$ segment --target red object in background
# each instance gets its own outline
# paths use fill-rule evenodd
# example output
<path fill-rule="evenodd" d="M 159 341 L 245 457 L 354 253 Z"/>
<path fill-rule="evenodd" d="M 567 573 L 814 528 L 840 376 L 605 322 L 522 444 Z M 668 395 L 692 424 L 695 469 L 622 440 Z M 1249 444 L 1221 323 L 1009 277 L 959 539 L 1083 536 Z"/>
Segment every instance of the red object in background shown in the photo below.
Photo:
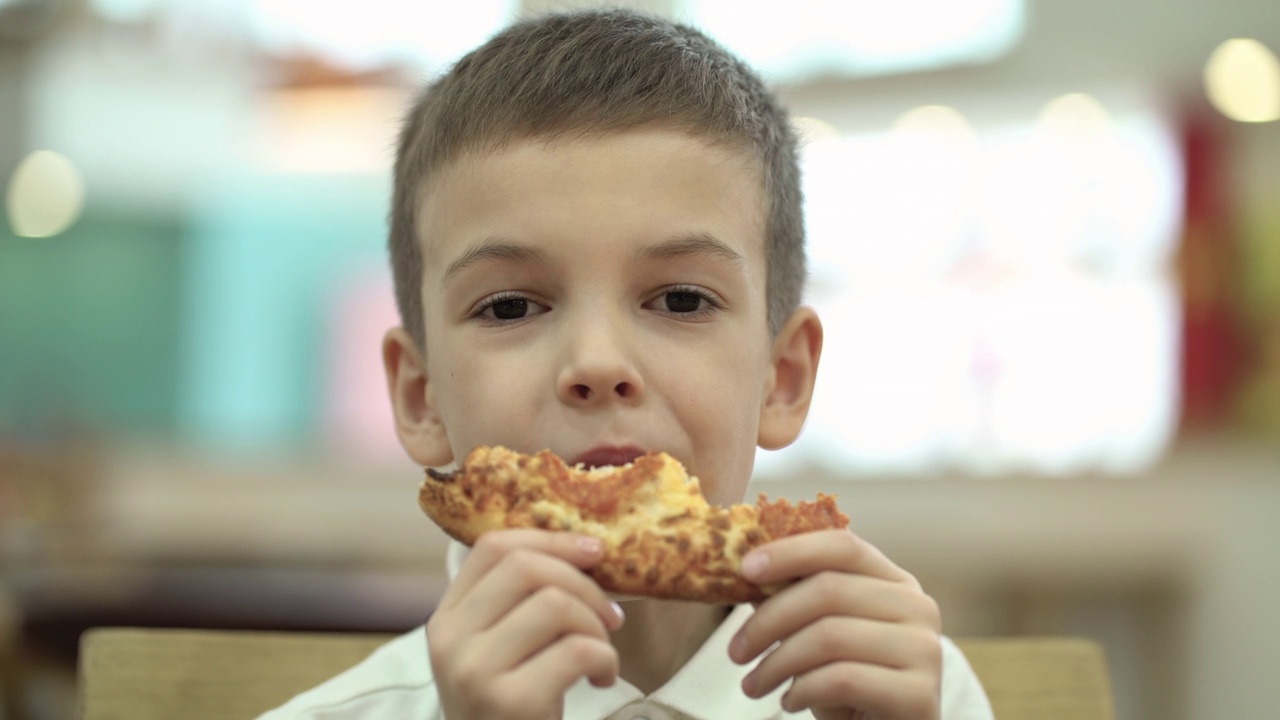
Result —
<path fill-rule="evenodd" d="M 389 270 L 380 268 L 363 272 L 354 272 L 335 287 L 331 302 L 325 353 L 324 416 L 325 441 L 330 448 L 375 460 L 402 459 L 406 457 L 398 442 L 382 364 L 381 343 L 384 333 L 399 322 Z"/>
<path fill-rule="evenodd" d="M 1244 364 L 1244 357 L 1235 286 L 1237 251 L 1231 220 L 1231 197 L 1227 174 L 1227 146 L 1223 124 L 1206 115 L 1195 115 L 1184 121 L 1181 134 L 1185 167 L 1185 219 L 1178 266 L 1183 294 L 1182 429 L 1201 430 L 1222 426 L 1230 419 Z"/>

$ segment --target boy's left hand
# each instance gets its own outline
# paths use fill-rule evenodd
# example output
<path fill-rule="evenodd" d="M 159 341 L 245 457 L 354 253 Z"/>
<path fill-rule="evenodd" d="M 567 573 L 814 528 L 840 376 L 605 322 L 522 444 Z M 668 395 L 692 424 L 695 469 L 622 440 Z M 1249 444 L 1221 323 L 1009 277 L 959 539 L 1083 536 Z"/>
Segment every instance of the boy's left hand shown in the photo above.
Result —
<path fill-rule="evenodd" d="M 730 644 L 730 659 L 742 665 L 779 643 L 743 681 L 744 692 L 753 697 L 762 697 L 793 677 L 792 685 L 782 698 L 783 709 L 793 713 L 808 708 L 820 720 L 843 720 L 868 717 L 902 720 L 936 720 L 939 716 L 942 653 L 940 612 L 934 600 L 925 594 L 914 577 L 891 562 L 875 547 L 845 529 L 808 533 L 777 540 L 752 551 L 744 560 L 743 576 L 758 584 L 797 581 L 760 605 Z"/>

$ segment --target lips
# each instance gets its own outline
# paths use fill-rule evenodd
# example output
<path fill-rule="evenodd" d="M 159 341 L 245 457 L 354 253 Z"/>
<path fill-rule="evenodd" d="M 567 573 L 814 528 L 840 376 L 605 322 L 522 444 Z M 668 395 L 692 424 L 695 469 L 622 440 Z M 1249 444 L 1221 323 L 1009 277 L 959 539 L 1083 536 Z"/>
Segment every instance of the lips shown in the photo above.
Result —
<path fill-rule="evenodd" d="M 633 446 L 600 446 L 587 451 L 577 456 L 571 461 L 571 465 L 582 465 L 589 469 L 607 466 L 622 466 L 630 463 L 645 453 L 643 449 Z"/>

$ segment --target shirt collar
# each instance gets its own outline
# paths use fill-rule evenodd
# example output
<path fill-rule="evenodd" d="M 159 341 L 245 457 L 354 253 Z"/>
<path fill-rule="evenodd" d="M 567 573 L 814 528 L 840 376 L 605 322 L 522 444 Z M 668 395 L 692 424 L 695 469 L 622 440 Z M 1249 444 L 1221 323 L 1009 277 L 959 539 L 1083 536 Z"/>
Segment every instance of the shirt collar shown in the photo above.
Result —
<path fill-rule="evenodd" d="M 639 689 L 620 678 L 611 688 L 595 688 L 583 678 L 566 693 L 564 715 L 565 720 L 602 720 L 633 704 L 648 703 L 696 720 L 730 717 L 746 720 L 769 720 L 783 716 L 780 701 L 786 684 L 767 696 L 757 699 L 750 698 L 741 690 L 741 682 L 755 664 L 737 665 L 729 659 L 728 644 L 754 611 L 750 604 L 737 606 L 686 664 L 665 684 L 646 698 Z M 467 547 L 451 540 L 447 565 L 451 580 L 465 556 Z"/>
<path fill-rule="evenodd" d="M 741 681 L 754 665 L 738 666 L 728 658 L 728 643 L 754 611 L 750 604 L 738 605 L 691 659 L 663 686 L 646 698 L 641 691 L 621 678 L 610 688 L 595 688 L 583 679 L 575 684 L 566 695 L 564 718 L 568 720 L 602 720 L 634 705 L 636 717 L 654 716 L 658 713 L 645 713 L 643 706 L 656 706 L 666 711 L 667 715 L 700 720 L 729 717 L 745 720 L 770 720 L 784 716 L 779 702 L 785 686 L 762 698 L 752 699 L 741 690 Z"/>

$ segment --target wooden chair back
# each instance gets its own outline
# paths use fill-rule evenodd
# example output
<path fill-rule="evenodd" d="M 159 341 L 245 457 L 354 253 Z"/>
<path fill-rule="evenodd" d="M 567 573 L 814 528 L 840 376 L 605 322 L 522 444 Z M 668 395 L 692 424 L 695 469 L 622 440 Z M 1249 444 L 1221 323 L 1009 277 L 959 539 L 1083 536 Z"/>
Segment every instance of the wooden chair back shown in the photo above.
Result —
<path fill-rule="evenodd" d="M 82 641 L 79 678 L 81 711 L 83 720 L 205 720 L 254 717 L 354 665 L 392 636 L 369 635 L 115 628 L 89 630 Z M 1114 720 L 1113 702 L 1103 649 L 1094 642 L 1076 638 L 978 638 L 957 640 L 985 687 L 998 720 Z"/>
<path fill-rule="evenodd" d="M 1025 638 L 979 638 L 955 639 L 983 685 L 998 720 L 1066 720 L 1070 719 L 1115 720 L 1114 703 L 1104 649 L 1094 641 L 1071 637 L 1029 637 Z"/>
<path fill-rule="evenodd" d="M 253 718 L 353 666 L 390 639 L 390 635 L 120 628 L 91 629 L 82 637 L 79 664 L 79 698 L 82 720 L 200 720 Z"/>

